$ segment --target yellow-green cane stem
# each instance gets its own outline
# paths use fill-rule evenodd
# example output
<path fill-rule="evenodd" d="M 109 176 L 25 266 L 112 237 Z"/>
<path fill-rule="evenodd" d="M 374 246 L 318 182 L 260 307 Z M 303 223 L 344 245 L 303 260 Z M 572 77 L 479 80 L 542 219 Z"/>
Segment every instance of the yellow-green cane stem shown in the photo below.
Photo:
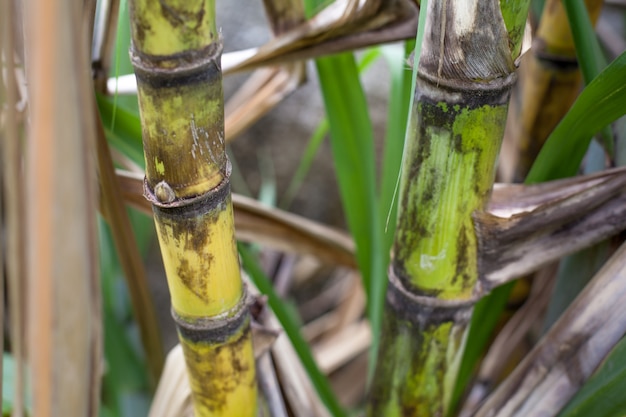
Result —
<path fill-rule="evenodd" d="M 217 316 L 229 311 L 239 302 L 242 296 L 242 289 L 234 231 L 233 215 L 228 172 L 225 178 L 219 186 L 208 193 L 192 198 L 167 202 L 168 192 L 162 190 L 167 186 L 160 182 L 153 194 L 146 180 L 145 187 L 145 196 L 152 202 L 155 222 L 174 310 L 179 316 L 190 319 Z"/>
<path fill-rule="evenodd" d="M 513 78 L 498 79 L 489 84 L 467 83 L 462 89 L 419 73 L 415 103 L 411 120 L 415 127 L 415 138 L 407 144 L 403 169 L 398 221 L 394 250 L 393 269 L 405 287 L 418 294 L 426 294 L 442 299 L 465 299 L 471 297 L 478 278 L 477 251 L 477 240 L 473 226 L 472 213 L 485 207 L 494 179 L 494 170 L 506 119 L 508 94 Z"/>
<path fill-rule="evenodd" d="M 235 416 L 251 417 L 256 415 L 256 397 L 255 364 L 251 341 L 245 291 L 240 278 L 233 223 L 233 214 L 229 181 L 230 167 L 228 163 L 226 174 L 219 186 L 207 193 L 196 197 L 169 201 L 171 194 L 163 183 L 158 183 L 155 191 L 151 191 L 147 179 L 144 185 L 144 192 L 147 199 L 152 202 L 155 221 L 172 300 L 172 308 L 179 332 L 179 337 L 182 344 L 192 391 L 196 416 L 218 417 Z"/>
<path fill-rule="evenodd" d="M 160 182 L 164 182 L 169 199 L 186 198 L 205 193 L 220 184 L 224 176 L 226 167 L 223 127 L 223 96 L 219 58 L 221 54 L 221 46 L 214 43 L 205 56 L 192 52 L 174 59 L 177 63 L 175 68 L 159 68 L 154 62 L 133 52 L 133 63 L 137 80 L 146 166 L 146 175 L 150 189 L 155 189 Z"/>
<path fill-rule="evenodd" d="M 173 313 L 178 326 L 178 331 L 186 362 L 189 379 L 192 390 L 196 416 L 225 417 L 251 417 L 256 416 L 257 393 L 255 375 L 255 360 L 251 342 L 250 319 L 245 298 L 231 312 L 231 316 L 212 319 L 201 319 L 190 322 Z"/>
<path fill-rule="evenodd" d="M 470 319 L 474 299 L 463 302 L 444 301 L 412 294 L 404 288 L 400 280 L 391 272 L 387 294 L 383 325 L 384 330 L 376 371 L 376 377 L 372 385 L 369 412 L 369 416 L 409 417 L 414 416 L 445 416 L 454 387 L 455 379 L 463 352 L 467 326 Z"/>
<path fill-rule="evenodd" d="M 527 1 L 446 0 L 426 2 L 421 12 L 427 14 L 417 76 L 413 108 L 411 112 L 404 153 L 397 224 L 378 362 L 370 393 L 368 416 L 410 417 L 415 416 L 445 416 L 448 411 L 475 297 L 480 288 L 478 254 L 480 250 L 472 215 L 485 209 L 493 185 L 496 161 L 506 122 L 509 93 L 514 80 L 515 60 L 519 54 L 521 35 L 528 5 Z"/>
<path fill-rule="evenodd" d="M 173 312 L 178 328 L 192 390 L 196 417 L 252 417 L 256 415 L 256 390 L 255 369 L 245 292 L 241 279 L 236 248 L 229 178 L 230 168 L 224 146 L 224 108 L 220 60 L 222 47 L 215 25 L 214 0 L 133 0 L 131 6 L 133 44 L 130 51 L 136 75 L 146 165 L 145 196 L 152 203 L 156 227 L 171 295 Z"/>
<path fill-rule="evenodd" d="M 157 58 L 165 56 L 173 56 L 190 51 L 201 51 L 219 42 L 216 26 L 215 11 L 215 0 L 169 0 L 165 1 L 149 0 L 134 0 L 130 2 L 132 39 L 135 48 L 143 55 Z M 166 61 L 160 65 L 167 65 Z"/>

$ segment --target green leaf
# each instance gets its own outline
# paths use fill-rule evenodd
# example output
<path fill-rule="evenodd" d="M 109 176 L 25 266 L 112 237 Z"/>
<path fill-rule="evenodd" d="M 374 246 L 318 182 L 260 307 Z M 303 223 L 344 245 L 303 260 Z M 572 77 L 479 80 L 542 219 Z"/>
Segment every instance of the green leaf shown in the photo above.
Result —
<path fill-rule="evenodd" d="M 589 84 L 607 65 L 607 63 L 597 38 L 584 1 L 582 0 L 570 0 L 562 3 L 567 14 L 573 37 L 580 69 L 584 80 L 585 84 Z"/>
<path fill-rule="evenodd" d="M 383 252 L 388 254 L 393 242 L 396 222 L 397 205 L 394 200 L 397 194 L 404 143 L 410 103 L 412 82 L 412 72 L 406 63 L 407 56 L 415 47 L 415 41 L 407 41 L 404 47 L 398 44 L 387 45 L 381 48 L 391 73 L 391 85 L 388 112 L 380 187 L 380 195 L 381 219 L 384 223 L 382 227 L 384 231 L 384 239 Z M 388 255 L 384 263 L 388 264 Z"/>
<path fill-rule="evenodd" d="M 576 174 L 593 135 L 601 129 L 626 113 L 626 51 L 616 59 L 584 89 L 570 110 L 548 138 L 531 169 L 526 181 L 528 183 L 536 183 L 571 176 Z"/>
<path fill-rule="evenodd" d="M 323 141 L 329 129 L 328 121 L 325 117 L 318 125 L 308 142 L 297 169 L 280 201 L 280 207 L 284 209 L 288 209 L 293 201 L 297 192 L 302 184 Z"/>
<path fill-rule="evenodd" d="M 314 132 L 309 139 L 297 169 L 286 190 L 279 204 L 281 208 L 286 209 L 290 206 L 294 198 L 311 166 L 314 158 L 329 130 L 329 123 L 325 116 L 320 122 Z M 360 60 L 358 64 L 359 73 L 363 73 L 379 58 L 380 52 L 378 48 L 373 48 L 367 50 Z"/>
<path fill-rule="evenodd" d="M 134 398 L 134 404 L 142 404 L 148 407 L 150 390 L 148 378 L 148 372 L 145 361 L 142 357 L 141 344 L 138 339 L 136 325 L 131 319 L 132 312 L 130 302 L 110 231 L 101 217 L 99 221 L 100 251 L 100 271 L 103 302 L 103 316 L 105 371 L 103 377 L 103 389 L 102 402 L 107 412 L 117 416 L 129 417 L 136 414 L 128 411 L 128 398 Z M 140 220 L 151 222 L 146 216 L 141 216 Z M 150 235 L 146 234 L 144 240 L 149 239 Z"/>
<path fill-rule="evenodd" d="M 17 376 L 16 363 L 15 359 L 11 353 L 7 352 L 3 352 L 2 363 L 2 412 L 3 416 L 10 416 L 13 411 L 15 403 L 16 383 Z M 25 396 L 24 400 L 25 404 L 24 405 L 28 415 L 32 415 L 32 400 L 28 375 L 25 376 L 27 380 L 25 384 L 24 394 Z"/>
<path fill-rule="evenodd" d="M 243 245 L 239 244 L 238 247 L 241 257 L 243 267 L 249 275 L 251 279 L 261 293 L 265 294 L 268 298 L 268 303 L 274 313 L 284 329 L 301 361 L 308 375 L 320 398 L 334 417 L 342 417 L 347 415 L 338 402 L 327 379 L 319 369 L 314 359 L 309 346 L 300 333 L 299 328 L 299 324 L 293 317 L 286 305 L 275 292 L 271 283 L 265 275 L 248 249 Z"/>
<path fill-rule="evenodd" d="M 456 383 L 451 402 L 451 410 L 455 410 L 470 381 L 476 365 L 483 354 L 495 327 L 499 320 L 500 314 L 504 309 L 513 287 L 510 283 L 494 289 L 491 294 L 478 302 L 475 306 L 471 321 L 470 328 L 465 349 L 459 370 Z"/>
<path fill-rule="evenodd" d="M 339 55 L 317 59 L 316 63 L 331 133 L 331 144 L 342 202 L 348 225 L 356 244 L 356 256 L 368 299 L 368 316 L 374 332 L 373 341 L 377 340 L 376 332 L 380 327 L 386 277 L 383 263 L 381 233 L 376 191 L 375 161 L 373 147 L 373 132 L 367 109 L 367 103 L 359 79 L 357 67 L 352 54 L 345 53 Z"/>
<path fill-rule="evenodd" d="M 145 164 L 143 150 L 141 125 L 138 113 L 133 112 L 116 106 L 112 97 L 97 96 L 97 103 L 99 108 L 102 121 L 109 143 L 120 152 L 128 157 L 134 162 L 143 168 Z"/>
<path fill-rule="evenodd" d="M 605 361 L 596 372 L 557 417 L 621 417 L 626 415 L 626 397 L 624 388 L 626 384 L 626 339 L 622 339 L 609 355 Z"/>
<path fill-rule="evenodd" d="M 581 70 L 585 84 L 588 84 L 608 65 L 599 43 L 585 4 L 584 0 L 572 0 L 563 2 L 563 5 L 567 14 L 575 45 L 579 66 Z M 614 140 L 613 135 L 609 126 L 604 126 L 601 131 L 602 143 L 607 150 L 612 156 L 614 153 Z"/>

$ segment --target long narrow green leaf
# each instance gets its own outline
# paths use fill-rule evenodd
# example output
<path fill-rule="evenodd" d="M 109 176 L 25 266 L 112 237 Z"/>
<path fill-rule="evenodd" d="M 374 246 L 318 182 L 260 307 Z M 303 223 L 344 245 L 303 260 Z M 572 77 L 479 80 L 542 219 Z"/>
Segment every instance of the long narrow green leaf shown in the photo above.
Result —
<path fill-rule="evenodd" d="M 385 46 L 381 48 L 390 70 L 391 84 L 385 140 L 384 152 L 379 190 L 381 212 L 381 220 L 383 221 L 384 239 L 383 251 L 387 255 L 383 263 L 387 265 L 389 251 L 393 242 L 397 209 L 397 204 L 394 204 L 394 197 L 397 191 L 397 186 L 400 173 L 406 128 L 408 118 L 412 84 L 412 72 L 406 61 L 407 55 L 415 49 L 415 40 L 405 42 L 405 47 L 395 44 Z"/>
<path fill-rule="evenodd" d="M 134 345 L 133 335 L 137 330 L 134 324 L 128 320 L 131 313 L 127 291 L 121 276 L 121 272 L 110 230 L 104 221 L 100 218 L 99 225 L 100 274 L 103 299 L 104 351 L 106 362 L 105 372 L 103 378 L 103 404 L 113 416 L 128 417 L 135 415 L 146 415 L 150 399 L 149 395 L 150 389 L 146 364 Z"/>
<path fill-rule="evenodd" d="M 626 51 L 616 59 L 585 88 L 567 114 L 549 137 L 537 158 L 527 178 L 526 183 L 534 183 L 571 176 L 575 174 L 594 134 L 607 125 L 626 113 Z"/>
<path fill-rule="evenodd" d="M 626 339 L 622 339 L 614 349 L 599 369 L 576 395 L 559 415 L 559 417 L 620 417 L 626 415 L 626 397 L 624 389 L 626 385 Z"/>
<path fill-rule="evenodd" d="M 311 136 L 308 142 L 295 174 L 292 178 L 280 202 L 279 206 L 284 209 L 287 209 L 291 204 L 295 196 L 311 166 L 314 158 L 322 143 L 329 129 L 328 122 L 325 117 L 319 124 L 314 132 Z"/>
<path fill-rule="evenodd" d="M 587 10 L 584 0 L 572 0 L 563 2 L 563 6 L 566 11 L 572 32 L 579 65 L 586 85 L 590 83 L 608 64 L 599 43 L 592 23 Z M 612 155 L 614 154 L 614 140 L 612 132 L 609 126 L 604 126 L 601 130 L 602 141 L 608 152 Z"/>
<path fill-rule="evenodd" d="M 110 97 L 97 96 L 97 102 L 107 138 L 110 144 L 137 164 L 142 167 L 145 165 L 141 135 L 141 127 L 138 114 L 119 107 L 115 107 L 114 99 Z"/>
<path fill-rule="evenodd" d="M 325 137 L 329 130 L 328 120 L 324 117 L 319 124 L 307 143 L 306 147 L 295 174 L 289 184 L 285 193 L 281 199 L 279 206 L 284 209 L 288 208 L 291 204 L 294 198 L 311 166 L 314 158 Z M 380 52 L 378 48 L 371 48 L 362 56 L 358 64 L 359 73 L 363 73 L 379 58 Z"/>
<path fill-rule="evenodd" d="M 376 341 L 382 315 L 382 306 L 380 294 L 386 279 L 382 256 L 381 234 L 376 193 L 375 162 L 373 148 L 373 132 L 367 109 L 366 100 L 360 84 L 356 65 L 353 55 L 348 53 L 319 59 L 316 62 L 331 132 L 331 143 L 343 206 L 349 228 L 355 240 L 357 260 L 368 298 L 368 315 L 374 334 L 373 340 Z"/>
<path fill-rule="evenodd" d="M 338 402 L 327 379 L 320 371 L 314 359 L 308 344 L 302 337 L 299 330 L 299 325 L 293 318 L 289 312 L 285 304 L 275 292 L 271 283 L 258 265 L 253 256 L 246 247 L 240 244 L 238 248 L 241 256 L 243 268 L 247 271 L 251 279 L 260 291 L 268 297 L 268 303 L 272 310 L 283 327 L 309 376 L 318 394 L 323 402 L 334 417 L 341 417 L 347 415 Z"/>
<path fill-rule="evenodd" d="M 367 311 L 373 333 L 372 351 L 376 349 L 384 299 L 384 285 L 386 277 L 382 251 L 382 231 L 380 225 L 376 182 L 373 131 L 367 108 L 367 102 L 360 83 L 356 62 L 353 55 L 349 53 L 316 59 L 316 65 L 331 133 L 331 144 L 342 202 L 349 229 L 354 238 L 356 246 L 356 256 L 368 300 Z M 305 9 L 309 17 L 322 2 L 318 0 L 305 0 Z"/>
<path fill-rule="evenodd" d="M 504 309 L 513 287 L 512 283 L 497 288 L 487 297 L 478 302 L 474 309 L 467 341 L 451 402 L 451 410 L 455 410 L 468 385 L 474 371 L 476 365 L 483 354 L 491 336 L 500 318 L 500 314 Z"/>
<path fill-rule="evenodd" d="M 595 33 L 595 31 L 587 10 L 584 0 L 570 0 L 562 3 L 567 14 L 571 29 L 579 65 L 585 84 L 589 84 L 607 65 L 607 63 Z"/>

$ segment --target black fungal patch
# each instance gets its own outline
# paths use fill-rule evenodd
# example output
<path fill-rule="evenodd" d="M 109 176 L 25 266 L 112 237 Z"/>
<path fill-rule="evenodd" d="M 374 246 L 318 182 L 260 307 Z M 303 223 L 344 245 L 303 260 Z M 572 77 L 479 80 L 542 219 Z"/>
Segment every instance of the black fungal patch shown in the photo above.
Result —
<path fill-rule="evenodd" d="M 471 281 L 470 276 L 467 271 L 469 266 L 469 260 L 468 256 L 470 243 L 467 236 L 467 227 L 463 225 L 458 235 L 456 246 L 457 244 L 457 249 L 456 270 L 454 280 L 455 285 L 459 279 L 462 280 L 463 288 L 471 287 L 474 285 Z"/>
<path fill-rule="evenodd" d="M 178 267 L 176 273 L 180 280 L 186 288 L 204 302 L 209 304 L 210 298 L 207 288 L 208 284 L 208 280 L 207 276 L 203 274 L 199 274 L 197 270 L 191 268 L 188 261 L 185 259 L 181 259 Z"/>
<path fill-rule="evenodd" d="M 145 20 L 138 18 L 134 20 L 136 22 L 134 26 L 135 32 L 136 40 L 139 44 L 143 44 L 145 40 L 147 32 L 149 32 L 152 30 L 151 25 L 146 22 Z"/>

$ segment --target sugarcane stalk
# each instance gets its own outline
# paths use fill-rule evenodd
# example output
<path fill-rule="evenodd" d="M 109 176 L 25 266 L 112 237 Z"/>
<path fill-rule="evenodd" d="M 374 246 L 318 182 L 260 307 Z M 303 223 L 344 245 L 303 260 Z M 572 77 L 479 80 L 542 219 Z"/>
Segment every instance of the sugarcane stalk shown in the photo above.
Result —
<path fill-rule="evenodd" d="M 18 169 L 10 173 L 24 178 L 25 192 L 20 209 L 25 212 L 25 283 L 21 283 L 26 293 L 25 328 L 32 398 L 32 415 L 42 416 L 93 417 L 98 416 L 102 358 L 101 300 L 98 271 L 96 219 L 94 215 L 97 201 L 94 155 L 95 151 L 93 101 L 93 85 L 90 80 L 89 35 L 83 12 L 87 4 L 64 0 L 24 3 L 25 54 L 28 58 L 29 129 L 27 139 L 23 145 L 25 155 L 23 161 L 16 160 Z M 5 60 L 13 61 L 13 51 L 6 51 Z M 20 299 L 10 299 L 20 307 Z"/>
<path fill-rule="evenodd" d="M 581 77 L 576 55 L 576 51 L 567 16 L 560 0 L 546 0 L 539 25 L 530 51 L 524 59 L 519 72 L 519 79 L 511 103 L 509 124 L 502 152 L 504 163 L 500 164 L 500 174 L 503 181 L 522 182 L 548 136 L 572 105 L 578 94 Z M 603 0 L 584 0 L 593 23 L 597 21 L 603 4 Z"/>
<path fill-rule="evenodd" d="M 137 80 L 146 168 L 144 195 L 152 203 L 155 222 L 172 301 L 172 308 L 184 354 L 193 397 L 195 416 L 254 416 L 256 412 L 256 395 L 255 368 L 245 290 L 241 280 L 235 239 L 229 177 L 230 167 L 224 148 L 224 109 L 220 60 L 222 49 L 221 40 L 216 28 L 214 0 L 158 2 L 154 0 L 136 0 L 130 2 L 132 37 L 131 56 Z"/>
<path fill-rule="evenodd" d="M 422 2 L 422 12 L 427 12 L 424 38 L 417 68 L 416 88 L 404 153 L 396 234 L 389 278 L 380 352 L 368 407 L 368 416 L 446 416 L 464 346 L 471 312 L 479 292 L 478 241 L 472 217 L 474 212 L 484 210 L 494 182 L 494 169 L 505 126 L 509 93 L 515 77 L 515 62 L 520 53 L 521 43 L 529 2 L 524 0 L 510 1 L 447 0 Z"/>

